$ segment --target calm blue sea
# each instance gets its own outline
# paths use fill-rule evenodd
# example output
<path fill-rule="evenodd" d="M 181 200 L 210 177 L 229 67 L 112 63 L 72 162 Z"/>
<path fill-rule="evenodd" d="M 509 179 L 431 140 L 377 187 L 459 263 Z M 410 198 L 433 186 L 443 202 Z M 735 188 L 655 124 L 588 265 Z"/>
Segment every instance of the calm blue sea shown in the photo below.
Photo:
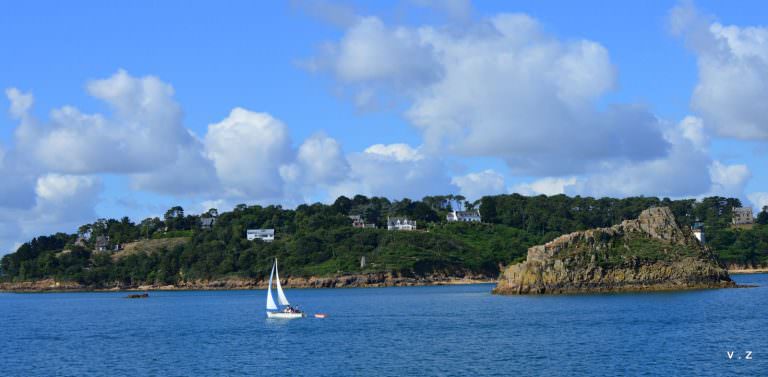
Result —
<path fill-rule="evenodd" d="M 82 376 L 86 375 L 221 376 L 315 376 L 532 375 L 555 376 L 608 375 L 768 376 L 768 275 L 735 275 L 737 282 L 761 285 L 757 288 L 642 294 L 584 295 L 545 297 L 503 297 L 490 295 L 491 285 L 428 287 L 343 289 L 287 289 L 287 297 L 310 313 L 327 313 L 329 318 L 282 321 L 264 319 L 265 291 L 155 292 L 147 300 L 127 300 L 122 293 L 0 294 L 0 376 Z"/>

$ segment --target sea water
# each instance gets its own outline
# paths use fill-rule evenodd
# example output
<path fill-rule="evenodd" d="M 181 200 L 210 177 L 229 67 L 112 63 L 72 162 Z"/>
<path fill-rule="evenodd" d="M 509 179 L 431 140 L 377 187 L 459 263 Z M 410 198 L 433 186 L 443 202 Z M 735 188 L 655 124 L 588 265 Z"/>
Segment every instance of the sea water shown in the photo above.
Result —
<path fill-rule="evenodd" d="M 603 294 L 538 297 L 491 296 L 492 285 L 335 289 L 286 289 L 289 299 L 309 313 L 327 313 L 326 319 L 272 320 L 265 319 L 265 291 L 180 291 L 152 292 L 149 299 L 125 299 L 125 293 L 0 294 L 0 376 L 82 376 L 86 375 L 223 376 L 417 376 L 532 375 L 555 376 L 604 375 L 616 376 L 669 375 L 713 376 L 720 375 L 768 376 L 768 275 L 735 275 L 739 283 L 760 285 L 756 288 L 632 294 Z"/>

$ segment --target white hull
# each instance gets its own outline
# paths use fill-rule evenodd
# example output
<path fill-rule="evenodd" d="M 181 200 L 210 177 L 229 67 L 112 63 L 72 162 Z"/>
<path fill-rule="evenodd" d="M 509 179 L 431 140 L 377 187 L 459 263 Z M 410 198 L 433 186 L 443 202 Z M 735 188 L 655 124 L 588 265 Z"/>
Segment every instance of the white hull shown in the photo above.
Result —
<path fill-rule="evenodd" d="M 267 317 L 269 318 L 286 319 L 293 319 L 305 317 L 307 315 L 304 313 L 294 313 L 276 312 L 272 312 L 268 311 L 267 313 Z"/>

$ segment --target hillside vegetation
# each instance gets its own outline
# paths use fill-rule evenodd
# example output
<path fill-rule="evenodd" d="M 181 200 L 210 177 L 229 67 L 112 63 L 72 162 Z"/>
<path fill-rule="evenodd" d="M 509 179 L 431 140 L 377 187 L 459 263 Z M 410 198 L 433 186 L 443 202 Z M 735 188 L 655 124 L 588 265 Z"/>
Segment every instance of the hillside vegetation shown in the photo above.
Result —
<path fill-rule="evenodd" d="M 498 276 L 501 266 L 523 260 L 528 247 L 549 241 L 562 234 L 599 227 L 607 227 L 638 216 L 642 210 L 655 206 L 669 206 L 682 226 L 689 226 L 697 219 L 704 223 L 709 243 L 724 262 L 745 265 L 768 264 L 768 226 L 759 224 L 750 229 L 730 229 L 731 209 L 742 205 L 737 199 L 713 197 L 698 201 L 637 197 L 625 199 L 570 197 L 564 195 L 528 197 L 514 194 L 485 197 L 474 203 L 465 203 L 461 196 L 435 196 L 416 201 L 409 200 L 391 201 L 385 198 L 357 196 L 353 198 L 340 197 L 331 205 L 315 204 L 286 209 L 279 206 L 238 206 L 229 212 L 210 211 L 200 215 L 185 214 L 182 207 L 172 207 L 163 218 L 149 218 L 135 224 L 129 219 L 103 219 L 84 225 L 74 234 L 61 233 L 38 237 L 24 244 L 14 253 L 4 256 L 0 265 L 1 279 L 5 281 L 26 281 L 50 278 L 97 287 L 149 284 L 176 284 L 183 281 L 238 277 L 260 280 L 268 276 L 273 257 L 279 258 L 282 276 L 323 276 L 383 272 L 407 276 L 420 276 L 438 273 L 459 276 L 470 274 Z M 483 223 L 445 223 L 445 214 L 456 206 L 478 207 L 483 217 Z M 419 231 L 401 232 L 384 230 L 387 216 L 407 216 L 418 221 Z M 275 228 L 276 240 L 271 243 L 246 240 L 246 229 Z M 379 229 L 355 229 L 348 215 L 359 215 Z M 109 251 L 121 245 L 124 250 L 95 252 L 97 240 L 107 236 Z M 201 230 L 201 218 L 217 217 L 211 230 Z M 361 268 L 361 257 L 367 261 Z"/>

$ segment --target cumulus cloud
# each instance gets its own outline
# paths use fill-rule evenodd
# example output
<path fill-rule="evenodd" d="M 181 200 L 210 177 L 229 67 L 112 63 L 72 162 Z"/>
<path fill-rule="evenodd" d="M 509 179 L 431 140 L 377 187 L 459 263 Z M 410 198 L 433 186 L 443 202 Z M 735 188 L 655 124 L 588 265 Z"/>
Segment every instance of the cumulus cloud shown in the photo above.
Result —
<path fill-rule="evenodd" d="M 539 175 L 580 172 L 590 166 L 613 160 L 648 161 L 666 155 L 669 146 L 663 136 L 659 121 L 643 107 L 625 105 L 613 106 L 606 110 L 598 110 L 594 103 L 615 85 L 615 71 L 605 47 L 589 40 L 560 41 L 542 31 L 537 21 L 523 14 L 501 14 L 477 22 L 459 31 L 427 26 L 417 28 L 387 25 L 375 17 L 364 17 L 347 29 L 344 37 L 326 49 L 325 70 L 331 73 L 342 83 L 364 91 L 366 99 L 375 96 L 370 91 L 397 93 L 411 104 L 405 115 L 423 134 L 426 149 L 431 153 L 444 152 L 469 156 L 487 156 L 504 158 L 514 173 Z"/>
<path fill-rule="evenodd" d="M 40 125 L 34 129 L 35 139 L 20 140 L 21 147 L 28 149 L 48 170 L 72 174 L 83 174 L 107 172 L 126 173 L 149 170 L 156 165 L 174 161 L 176 156 L 176 150 L 167 146 L 188 142 L 188 136 L 180 121 L 180 110 L 170 97 L 173 92 L 172 88 L 155 77 L 133 78 L 124 71 L 119 71 L 108 79 L 91 81 L 88 85 L 89 94 L 106 102 L 115 110 L 114 117 L 97 114 L 86 114 L 69 105 L 52 111 L 49 124 Z"/>
<path fill-rule="evenodd" d="M 466 174 L 467 175 L 453 177 L 451 181 L 453 184 L 459 187 L 459 192 L 469 200 L 476 200 L 486 195 L 496 195 L 504 193 L 505 189 L 505 184 L 504 177 L 499 173 L 491 169 L 488 169 L 483 171 Z"/>
<path fill-rule="evenodd" d="M 429 46 L 421 43 L 418 32 L 405 27 L 393 28 L 386 27 L 382 21 L 375 17 L 363 17 L 348 32 L 338 47 L 338 55 L 333 62 L 336 75 L 341 79 L 348 82 L 372 82 L 383 81 L 392 82 L 399 86 L 407 87 L 424 83 L 428 83 L 435 79 L 439 70 L 439 66 Z"/>
<path fill-rule="evenodd" d="M 761 211 L 763 207 L 768 206 L 768 192 L 754 192 L 747 195 L 748 198 L 751 203 L 756 211 Z"/>
<path fill-rule="evenodd" d="M 102 188 L 99 179 L 94 177 L 54 174 L 46 174 L 37 177 L 33 185 L 34 205 L 29 208 L 12 208 L 0 206 L 0 253 L 14 251 L 20 241 L 26 241 L 37 236 L 61 231 L 72 232 L 80 225 L 94 220 L 96 216 L 94 210 Z"/>
<path fill-rule="evenodd" d="M 737 197 L 742 196 L 747 182 L 751 177 L 751 173 L 748 167 L 743 164 L 736 164 L 726 165 L 719 161 L 713 161 L 709 168 L 709 173 L 712 184 L 710 191 L 714 195 Z"/>
<path fill-rule="evenodd" d="M 721 136 L 748 140 L 753 139 L 768 140 L 768 114 L 764 109 L 764 100 L 768 95 L 768 27 L 743 27 L 732 25 L 724 25 L 715 21 L 709 16 L 700 14 L 691 3 L 685 3 L 671 10 L 670 21 L 673 31 L 685 38 L 688 46 L 697 56 L 699 79 L 691 99 L 692 108 L 704 119 L 705 124 Z"/>
<path fill-rule="evenodd" d="M 2 157 L 0 161 L 0 213 L 4 209 L 12 209 L 29 208 L 34 204 L 35 198 L 35 194 L 34 190 L 36 175 L 24 161 L 19 160 L 15 154 L 9 153 L 1 153 Z"/>
<path fill-rule="evenodd" d="M 424 155 L 418 150 L 406 144 L 400 143 L 393 144 L 376 144 L 366 148 L 365 152 L 369 154 L 387 157 L 401 162 L 406 161 L 417 161 L 423 159 Z"/>
<path fill-rule="evenodd" d="M 363 153 L 352 153 L 347 156 L 350 168 L 349 178 L 333 186 L 329 192 L 331 196 L 362 194 L 372 196 L 386 196 L 392 198 L 419 198 L 437 193 L 456 192 L 458 188 L 453 184 L 447 175 L 444 163 L 439 159 L 432 157 L 421 155 L 417 149 L 404 144 L 391 144 L 389 145 L 375 145 L 368 148 Z"/>
<path fill-rule="evenodd" d="M 169 146 L 176 149 L 176 160 L 170 164 L 163 164 L 151 171 L 142 173 L 131 174 L 131 186 L 136 189 L 181 196 L 212 194 L 221 190 L 220 183 L 212 162 L 205 154 L 203 143 L 193 136 L 193 140 L 188 144 Z"/>
<path fill-rule="evenodd" d="M 228 194 L 241 197 L 280 198 L 283 192 L 283 179 L 279 172 L 280 166 L 291 161 L 291 143 L 287 127 L 279 120 L 266 113 L 253 112 L 242 108 L 234 108 L 227 117 L 218 123 L 209 125 L 205 140 L 205 147 L 209 158 L 213 161 L 218 176 Z"/>
<path fill-rule="evenodd" d="M 155 190 L 166 193 L 193 192 L 210 184 L 211 162 L 202 157 L 202 146 L 183 124 L 181 107 L 173 99 L 174 92 L 172 87 L 153 76 L 133 77 L 122 69 L 109 78 L 90 81 L 87 86 L 87 93 L 109 105 L 114 114 L 88 114 L 70 105 L 52 110 L 49 122 L 40 122 L 26 115 L 33 101 L 31 94 L 22 94 L 14 89 L 8 89 L 6 93 L 11 102 L 11 114 L 23 120 L 16 130 L 16 146 L 22 160 L 34 165 L 33 170 L 69 174 L 96 174 L 101 173 L 134 174 L 136 187 Z M 168 182 L 169 175 L 173 175 L 175 180 Z"/>
<path fill-rule="evenodd" d="M 28 93 L 23 93 L 16 88 L 8 88 L 5 93 L 11 104 L 9 111 L 12 117 L 16 118 L 20 118 L 27 114 L 27 113 L 32 106 L 34 101 L 34 99 L 32 95 Z"/>
<path fill-rule="evenodd" d="M 335 183 L 347 177 L 349 170 L 349 166 L 343 153 L 340 143 L 334 139 L 323 135 L 319 134 L 313 136 L 308 139 L 299 147 L 295 162 L 291 164 L 280 167 L 281 176 L 287 181 L 294 182 L 300 181 L 304 183 L 313 185 L 318 184 L 330 184 Z"/>
<path fill-rule="evenodd" d="M 560 194 L 564 194 L 577 184 L 577 177 L 547 177 L 528 183 L 522 183 L 514 186 L 509 190 L 514 193 L 518 193 L 522 195 L 546 195 L 548 196 Z"/>
<path fill-rule="evenodd" d="M 648 161 L 607 164 L 594 172 L 560 181 L 567 184 L 559 186 L 558 192 L 573 195 L 610 196 L 619 197 L 644 195 L 649 196 L 664 196 L 673 197 L 718 195 L 740 197 L 751 174 L 747 166 L 742 164 L 728 164 L 712 159 L 709 152 L 709 142 L 703 130 L 702 119 L 689 116 L 665 132 L 665 138 L 672 147 L 668 156 Z M 557 182 L 556 178 L 549 182 Z"/>

